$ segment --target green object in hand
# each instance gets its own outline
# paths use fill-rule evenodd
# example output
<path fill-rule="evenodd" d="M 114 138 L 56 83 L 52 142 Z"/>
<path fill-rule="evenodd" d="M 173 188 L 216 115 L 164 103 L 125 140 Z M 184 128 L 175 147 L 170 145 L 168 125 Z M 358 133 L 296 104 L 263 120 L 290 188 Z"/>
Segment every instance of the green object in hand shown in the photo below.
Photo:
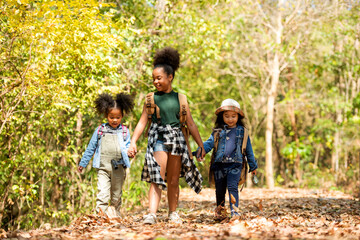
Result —
<path fill-rule="evenodd" d="M 254 174 L 253 173 L 252 180 L 253 184 L 256 185 L 257 185 L 259 181 L 256 175 Z"/>

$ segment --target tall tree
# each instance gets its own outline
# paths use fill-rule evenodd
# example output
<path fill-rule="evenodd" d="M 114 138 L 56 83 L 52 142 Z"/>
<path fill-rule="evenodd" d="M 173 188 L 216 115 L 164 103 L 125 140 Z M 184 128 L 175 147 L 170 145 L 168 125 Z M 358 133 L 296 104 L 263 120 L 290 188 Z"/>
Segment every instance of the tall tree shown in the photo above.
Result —
<path fill-rule="evenodd" d="M 266 178 L 268 188 L 274 188 L 273 145 L 273 139 L 274 111 L 279 90 L 278 87 L 280 81 L 285 74 L 284 71 L 295 64 L 294 58 L 299 48 L 303 46 L 308 33 L 304 31 L 314 19 L 308 16 L 316 14 L 311 9 L 311 1 L 280 1 L 233 1 L 234 10 L 229 12 L 241 11 L 245 13 L 236 18 L 234 13 L 234 19 L 240 20 L 240 24 L 231 24 L 228 32 L 234 31 L 233 26 L 243 26 L 236 37 L 232 49 L 238 49 L 238 54 L 233 54 L 230 58 L 236 67 L 230 68 L 232 75 L 245 81 L 250 79 L 258 81 L 261 88 L 260 94 L 265 94 L 266 99 L 263 103 L 267 106 L 263 109 L 266 114 L 265 132 L 266 152 Z M 300 165 L 300 161 L 297 157 L 295 167 L 299 179 L 300 177 L 299 171 Z"/>

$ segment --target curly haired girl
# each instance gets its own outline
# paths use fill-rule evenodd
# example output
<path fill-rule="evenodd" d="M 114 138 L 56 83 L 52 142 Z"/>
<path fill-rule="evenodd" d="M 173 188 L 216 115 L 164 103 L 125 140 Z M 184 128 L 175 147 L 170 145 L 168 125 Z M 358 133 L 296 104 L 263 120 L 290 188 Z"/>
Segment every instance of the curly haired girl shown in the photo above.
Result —
<path fill-rule="evenodd" d="M 127 152 L 130 145 L 130 133 L 126 126 L 122 125 L 121 121 L 125 113 L 130 113 L 134 105 L 132 96 L 122 93 L 117 94 L 115 98 L 107 93 L 101 93 L 95 101 L 95 106 L 98 113 L 105 116 L 108 122 L 102 124 L 96 128 L 79 164 L 78 169 L 80 173 L 88 164 L 94 154 L 93 167 L 97 169 L 98 181 L 97 187 L 98 193 L 96 203 L 96 212 L 101 211 L 110 216 L 120 216 L 120 210 L 122 191 L 122 186 L 125 180 L 126 174 L 126 168 L 130 168 L 130 164 Z M 109 201 L 110 199 L 110 207 L 109 208 Z"/>
<path fill-rule="evenodd" d="M 151 183 L 149 193 L 149 214 L 144 216 L 144 224 L 152 224 L 156 223 L 156 216 L 161 196 L 162 190 L 168 189 L 167 193 L 169 209 L 169 218 L 170 222 L 179 224 L 183 222 L 176 211 L 179 195 L 179 177 L 184 176 L 188 184 L 198 193 L 201 189 L 202 178 L 191 157 L 187 146 L 186 137 L 181 129 L 180 120 L 180 102 L 179 98 L 186 99 L 185 96 L 173 91 L 172 84 L 175 75 L 175 71 L 179 68 L 180 57 L 179 53 L 173 48 L 167 47 L 156 53 L 153 63 L 154 67 L 152 72 L 153 84 L 158 91 L 152 94 L 154 103 L 149 105 L 147 101 L 144 105 L 142 114 L 133 135 L 128 153 L 130 157 L 134 156 L 137 152 L 136 143 L 145 128 L 146 124 L 151 121 L 148 137 L 148 143 L 142 175 L 142 180 Z M 199 132 L 191 116 L 188 104 L 185 100 L 186 104 L 182 105 L 182 112 L 186 112 L 186 120 L 189 131 L 198 145 L 203 149 L 203 143 L 200 137 Z M 149 106 L 153 106 L 155 110 L 154 114 L 148 116 L 147 109 Z M 147 97 L 151 98 L 148 93 Z"/>

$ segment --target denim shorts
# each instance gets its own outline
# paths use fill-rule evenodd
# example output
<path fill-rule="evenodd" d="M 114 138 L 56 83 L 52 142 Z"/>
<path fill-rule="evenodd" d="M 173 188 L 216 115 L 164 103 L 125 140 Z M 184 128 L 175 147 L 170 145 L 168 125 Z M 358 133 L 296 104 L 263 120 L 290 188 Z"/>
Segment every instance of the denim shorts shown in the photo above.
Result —
<path fill-rule="evenodd" d="M 154 152 L 161 151 L 167 152 L 171 152 L 171 146 L 169 145 L 164 145 L 164 142 L 161 140 L 157 140 L 154 147 Z"/>

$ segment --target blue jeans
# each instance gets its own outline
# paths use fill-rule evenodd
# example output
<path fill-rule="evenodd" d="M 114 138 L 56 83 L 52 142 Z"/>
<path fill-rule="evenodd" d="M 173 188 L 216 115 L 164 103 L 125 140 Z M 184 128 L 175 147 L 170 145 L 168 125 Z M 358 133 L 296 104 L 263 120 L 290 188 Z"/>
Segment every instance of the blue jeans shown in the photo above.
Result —
<path fill-rule="evenodd" d="M 242 163 L 233 162 L 231 163 L 214 163 L 212 167 L 214 172 L 214 176 L 216 191 L 216 196 L 217 206 L 221 205 L 223 206 L 225 205 L 225 201 L 226 189 L 228 189 L 230 206 L 231 212 L 231 216 L 239 214 L 233 209 L 233 205 L 231 202 L 231 198 L 230 193 L 234 197 L 236 201 L 235 206 L 238 207 L 239 200 L 238 187 L 239 180 L 241 175 Z"/>
<path fill-rule="evenodd" d="M 157 140 L 155 144 L 154 149 L 153 151 L 156 152 L 158 151 L 171 152 L 171 146 L 169 145 L 165 145 L 163 141 L 161 140 Z"/>

